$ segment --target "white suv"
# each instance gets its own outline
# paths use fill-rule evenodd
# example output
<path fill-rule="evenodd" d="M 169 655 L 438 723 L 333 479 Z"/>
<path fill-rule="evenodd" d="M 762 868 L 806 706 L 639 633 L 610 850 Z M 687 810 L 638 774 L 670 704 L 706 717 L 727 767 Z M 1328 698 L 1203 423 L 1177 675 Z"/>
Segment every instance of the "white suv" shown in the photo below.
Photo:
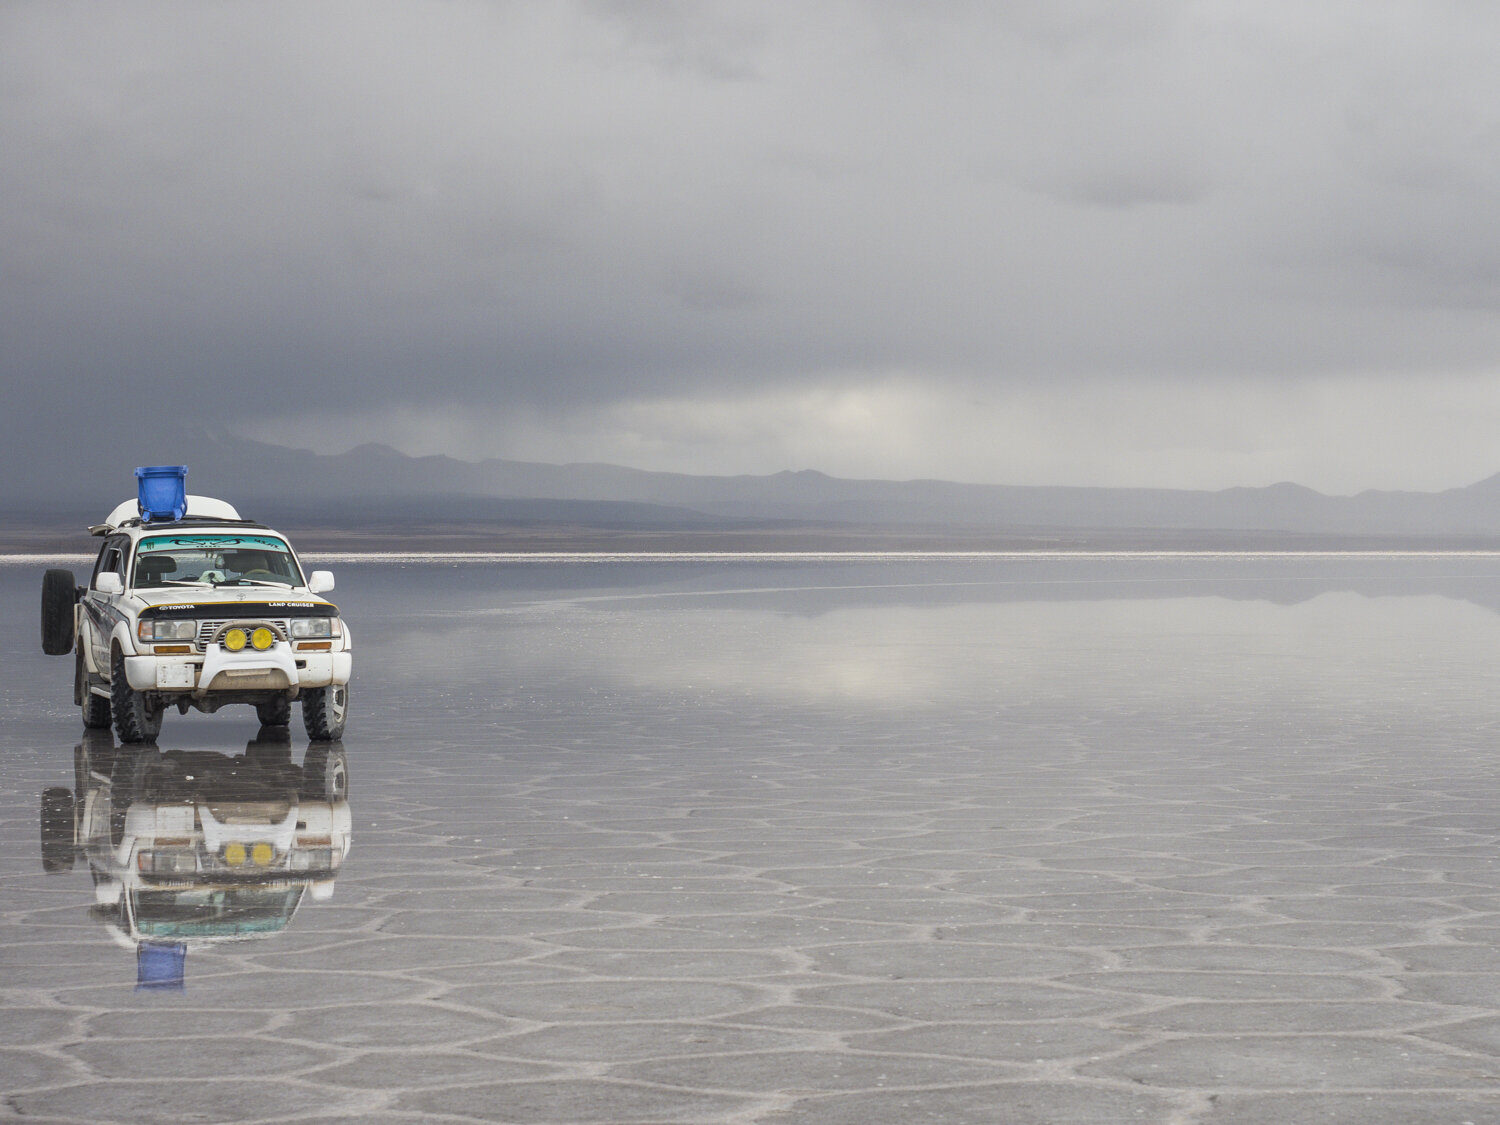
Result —
<path fill-rule="evenodd" d="M 323 570 L 306 575 L 285 536 L 241 517 L 231 505 L 209 498 L 189 495 L 180 519 L 144 521 L 134 500 L 120 505 L 104 523 L 89 529 L 104 540 L 87 587 L 76 587 L 73 572 L 49 569 L 44 577 L 41 626 L 44 652 L 55 655 L 75 654 L 74 698 L 87 728 L 108 728 L 111 718 L 122 742 L 154 742 L 167 707 L 211 713 L 227 703 L 253 704 L 263 725 L 285 726 L 294 700 L 300 702 L 307 735 L 314 740 L 338 740 L 345 727 L 352 662 L 351 639 L 335 605 L 320 596 L 334 587 L 333 575 Z"/>

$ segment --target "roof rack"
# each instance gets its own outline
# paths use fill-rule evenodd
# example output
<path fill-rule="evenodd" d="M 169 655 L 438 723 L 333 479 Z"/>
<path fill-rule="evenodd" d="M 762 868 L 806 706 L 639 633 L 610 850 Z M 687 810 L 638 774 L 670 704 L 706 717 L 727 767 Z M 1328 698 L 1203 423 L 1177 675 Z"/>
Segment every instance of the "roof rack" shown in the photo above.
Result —
<path fill-rule="evenodd" d="M 187 515 L 178 520 L 166 520 L 145 522 L 139 517 L 127 518 L 116 525 L 102 524 L 89 526 L 90 533 L 97 536 L 107 535 L 112 530 L 134 527 L 147 527 L 153 530 L 160 528 L 179 527 L 185 524 L 235 525 L 241 527 L 264 529 L 269 530 L 268 526 L 253 520 Z"/>
<path fill-rule="evenodd" d="M 142 504 L 136 499 L 124 501 L 111 512 L 103 523 L 89 526 L 91 535 L 102 536 L 117 528 L 131 526 L 167 526 L 189 521 L 220 523 L 230 523 L 247 526 L 262 527 L 265 526 L 242 518 L 232 505 L 214 498 L 188 494 L 185 501 L 186 509 L 182 516 L 174 520 L 144 521 Z"/>

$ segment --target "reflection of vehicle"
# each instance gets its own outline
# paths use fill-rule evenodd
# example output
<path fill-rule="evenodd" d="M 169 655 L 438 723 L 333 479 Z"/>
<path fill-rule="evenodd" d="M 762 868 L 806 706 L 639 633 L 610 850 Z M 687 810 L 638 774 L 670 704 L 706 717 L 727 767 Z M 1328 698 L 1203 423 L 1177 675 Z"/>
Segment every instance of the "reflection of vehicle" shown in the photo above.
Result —
<path fill-rule="evenodd" d="M 240 756 L 115 745 L 107 732 L 89 732 L 75 751 L 75 789 L 49 788 L 42 796 L 41 828 L 43 865 L 51 873 L 70 871 L 80 854 L 86 861 L 95 884 L 95 914 L 120 943 L 139 950 L 142 983 L 181 983 L 182 960 L 191 946 L 270 935 L 286 927 L 303 898 L 327 899 L 350 846 L 347 760 L 340 743 L 314 743 L 295 765 L 286 729 L 263 727 Z"/>
<path fill-rule="evenodd" d="M 273 530 L 243 519 L 225 502 L 184 494 L 182 506 L 161 515 L 147 510 L 144 489 L 141 500 L 126 501 L 91 531 L 105 537 L 87 587 L 76 587 L 71 571 L 47 570 L 43 583 L 42 644 L 49 655 L 75 655 L 75 699 L 87 728 L 103 729 L 113 720 L 122 742 L 154 742 L 168 706 L 211 712 L 228 703 L 253 703 L 263 724 L 286 725 L 292 701 L 300 701 L 308 737 L 325 741 L 343 736 L 352 663 L 351 640 L 335 606 L 319 595 L 333 589 L 333 575 L 321 570 L 306 576 L 287 539 Z"/>

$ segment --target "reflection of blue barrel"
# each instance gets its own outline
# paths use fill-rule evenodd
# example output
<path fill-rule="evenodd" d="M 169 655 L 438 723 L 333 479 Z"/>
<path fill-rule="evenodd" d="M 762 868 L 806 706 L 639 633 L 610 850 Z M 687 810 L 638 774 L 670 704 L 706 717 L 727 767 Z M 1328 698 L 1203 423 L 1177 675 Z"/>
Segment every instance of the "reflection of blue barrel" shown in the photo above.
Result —
<path fill-rule="evenodd" d="M 135 474 L 138 479 L 138 503 L 142 518 L 146 523 L 158 520 L 181 520 L 186 513 L 185 477 L 188 471 L 187 466 L 150 466 L 135 468 Z"/>
<path fill-rule="evenodd" d="M 145 989 L 159 990 L 164 989 L 180 990 L 184 988 L 186 945 L 182 943 L 166 944 L 143 942 L 138 945 L 138 974 L 137 991 Z"/>

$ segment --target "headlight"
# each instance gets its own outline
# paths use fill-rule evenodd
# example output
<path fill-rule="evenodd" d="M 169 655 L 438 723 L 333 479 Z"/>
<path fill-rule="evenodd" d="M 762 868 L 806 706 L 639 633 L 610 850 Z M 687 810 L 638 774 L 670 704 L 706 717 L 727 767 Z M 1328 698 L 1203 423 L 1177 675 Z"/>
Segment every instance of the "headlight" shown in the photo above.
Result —
<path fill-rule="evenodd" d="M 223 647 L 232 652 L 238 652 L 244 649 L 249 639 L 245 630 L 238 628 L 232 628 L 225 633 L 222 640 Z"/>
<path fill-rule="evenodd" d="M 154 849 L 143 849 L 137 853 L 137 869 L 144 873 L 155 874 L 193 874 L 197 869 L 196 854 L 191 848 L 158 848 Z"/>
<path fill-rule="evenodd" d="M 251 644 L 258 651 L 266 651 L 274 644 L 275 636 L 271 629 L 262 626 L 253 630 L 250 637 Z"/>
<path fill-rule="evenodd" d="M 306 618 L 293 618 L 290 622 L 290 633 L 294 639 L 314 638 L 326 638 L 341 635 L 341 624 L 338 618 L 320 617 L 310 617 Z"/>
<path fill-rule="evenodd" d="M 294 851 L 291 855 L 291 870 L 296 871 L 321 871 L 331 869 L 335 864 L 334 853 L 331 848 L 305 848 Z"/>
<path fill-rule="evenodd" d="M 197 622 L 190 620 L 178 620 L 155 618 L 143 618 L 138 622 L 137 633 L 139 639 L 146 642 L 191 641 L 197 637 Z"/>

